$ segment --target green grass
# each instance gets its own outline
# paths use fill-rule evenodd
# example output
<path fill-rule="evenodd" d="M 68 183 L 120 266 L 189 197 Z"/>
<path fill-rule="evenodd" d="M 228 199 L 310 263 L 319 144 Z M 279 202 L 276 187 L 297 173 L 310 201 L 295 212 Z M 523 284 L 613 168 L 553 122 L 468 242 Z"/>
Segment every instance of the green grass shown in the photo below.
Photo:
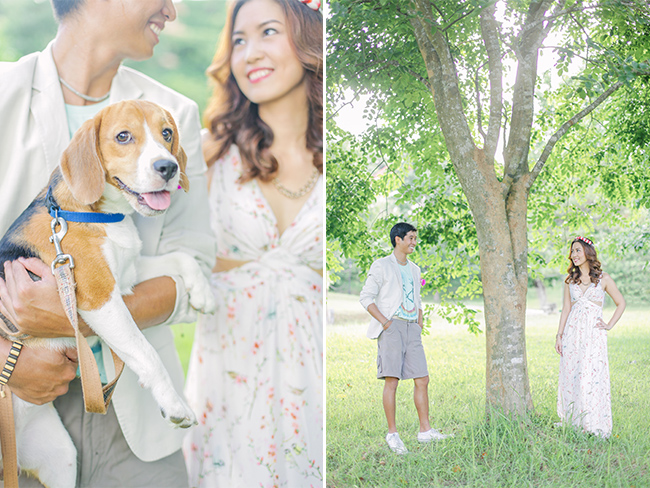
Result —
<path fill-rule="evenodd" d="M 194 335 L 195 323 L 190 324 L 177 324 L 172 326 L 172 330 L 174 335 L 175 345 L 183 367 L 184 373 L 187 374 L 188 365 L 191 352 Z"/>
<path fill-rule="evenodd" d="M 431 423 L 445 433 L 455 433 L 455 438 L 426 445 L 417 443 L 418 422 L 412 399 L 413 381 L 401 382 L 397 394 L 397 416 L 398 430 L 410 453 L 404 456 L 393 455 L 385 443 L 386 423 L 381 404 L 382 382 L 376 379 L 376 342 L 364 337 L 368 318 L 355 297 L 330 293 L 326 306 L 335 310 L 335 324 L 327 326 L 327 415 L 326 419 L 327 465 L 327 486 L 332 488 L 353 487 L 430 487 L 447 486 L 494 487 L 650 487 L 650 314 L 648 310 L 627 310 L 619 324 L 608 334 L 614 428 L 611 439 L 603 440 L 568 429 L 554 428 L 559 358 L 553 348 L 559 315 L 530 315 L 527 319 L 527 344 L 529 375 L 535 410 L 528 420 L 513 421 L 497 416 L 487 422 L 485 416 L 485 335 L 473 336 L 462 326 L 451 325 L 436 317 L 430 325 L 430 333 L 423 338 L 430 374 L 429 398 Z"/>

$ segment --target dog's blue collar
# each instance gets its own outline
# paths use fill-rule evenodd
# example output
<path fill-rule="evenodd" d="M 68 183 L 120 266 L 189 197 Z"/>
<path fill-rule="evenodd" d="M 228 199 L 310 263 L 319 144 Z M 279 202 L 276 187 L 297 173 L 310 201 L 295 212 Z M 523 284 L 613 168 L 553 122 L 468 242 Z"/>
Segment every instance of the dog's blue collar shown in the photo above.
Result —
<path fill-rule="evenodd" d="M 59 217 L 69 222 L 92 223 L 114 223 L 121 222 L 125 217 L 125 215 L 120 213 L 83 212 L 63 211 L 53 197 L 51 186 L 49 187 L 46 197 L 46 205 L 48 208 L 49 214 L 53 217 Z"/>
<path fill-rule="evenodd" d="M 121 222 L 126 215 L 118 213 L 81 212 L 77 212 L 58 210 L 52 207 L 48 211 L 53 218 L 57 216 L 69 222 L 94 223 L 114 223 Z"/>

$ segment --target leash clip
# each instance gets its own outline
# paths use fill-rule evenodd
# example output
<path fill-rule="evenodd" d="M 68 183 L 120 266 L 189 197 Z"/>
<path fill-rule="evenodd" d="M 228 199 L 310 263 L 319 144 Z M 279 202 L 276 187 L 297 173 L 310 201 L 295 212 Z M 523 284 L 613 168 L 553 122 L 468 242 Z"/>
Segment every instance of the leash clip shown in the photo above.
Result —
<path fill-rule="evenodd" d="M 51 265 L 53 275 L 56 269 L 57 265 L 64 265 L 68 260 L 70 264 L 70 268 L 74 268 L 74 262 L 72 256 L 63 252 L 61 245 L 61 241 L 67 232 L 68 228 L 66 220 L 58 216 L 58 209 L 55 209 L 55 215 L 51 222 L 52 236 L 49 237 L 49 241 L 54 244 L 57 255 Z M 58 226 L 60 226 L 60 231 L 56 230 Z"/>

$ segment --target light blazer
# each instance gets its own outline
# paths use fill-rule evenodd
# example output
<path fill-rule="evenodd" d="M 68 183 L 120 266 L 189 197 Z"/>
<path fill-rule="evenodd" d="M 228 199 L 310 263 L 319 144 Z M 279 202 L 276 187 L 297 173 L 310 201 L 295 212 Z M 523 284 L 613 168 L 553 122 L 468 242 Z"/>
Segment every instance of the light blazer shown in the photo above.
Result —
<path fill-rule="evenodd" d="M 381 313 L 387 318 L 393 317 L 398 310 L 403 300 L 402 280 L 399 265 L 393 253 L 375 261 L 371 266 L 365 283 L 360 295 L 360 302 L 367 311 L 369 304 L 375 303 Z M 422 310 L 420 295 L 421 277 L 420 268 L 409 260 L 408 262 L 414 279 L 414 293 L 416 309 Z M 366 335 L 371 339 L 377 339 L 383 330 L 383 325 L 372 316 Z"/>
<path fill-rule="evenodd" d="M 43 52 L 30 54 L 13 63 L 0 63 L 0 190 L 0 235 L 4 235 L 9 226 L 46 184 L 62 153 L 70 141 L 64 102 L 50 43 Z M 171 112 L 178 124 L 182 145 L 188 157 L 186 172 L 190 182 L 190 193 L 177 192 L 173 195 L 171 206 L 163 217 L 133 217 L 143 243 L 142 255 L 155 255 L 175 251 L 183 251 L 195 257 L 208 277 L 216 255 L 215 242 L 209 223 L 204 161 L 201 150 L 198 108 L 194 102 L 132 69 L 121 66 L 111 85 L 110 104 L 127 99 L 142 99 L 156 102 Z M 114 395 L 113 404 L 126 441 L 136 456 L 145 461 L 154 461 L 179 450 L 184 432 L 166 425 L 149 391 L 140 387 L 134 373 L 125 368 Z M 177 390 L 182 393 L 183 373 L 169 327 L 160 326 L 144 329 L 144 334 L 156 349 L 170 374 Z M 176 283 L 177 294 L 175 310 L 165 324 L 195 321 L 195 314 L 190 307 L 182 278 L 172 276 Z M 110 378 L 114 370 L 110 352 L 103 346 L 106 372 Z M 65 251 L 65 239 L 61 243 Z"/>

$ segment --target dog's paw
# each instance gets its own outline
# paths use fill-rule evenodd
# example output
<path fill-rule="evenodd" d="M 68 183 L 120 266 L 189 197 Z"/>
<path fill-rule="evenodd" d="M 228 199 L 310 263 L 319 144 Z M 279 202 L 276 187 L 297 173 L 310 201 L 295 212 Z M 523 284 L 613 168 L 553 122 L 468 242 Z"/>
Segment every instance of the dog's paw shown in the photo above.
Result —
<path fill-rule="evenodd" d="M 180 428 L 188 428 L 198 423 L 192 410 L 183 402 L 173 408 L 161 408 L 161 414 L 172 426 Z"/>
<path fill-rule="evenodd" d="M 191 288 L 188 288 L 190 305 L 196 310 L 205 314 L 213 314 L 216 310 L 216 304 L 213 293 L 208 281 L 201 275 L 199 279 L 197 279 L 191 284 Z"/>
<path fill-rule="evenodd" d="M 169 420 L 174 426 L 185 429 L 198 424 L 197 420 L 196 419 L 192 419 L 185 417 L 182 418 L 178 417 L 170 417 Z"/>

